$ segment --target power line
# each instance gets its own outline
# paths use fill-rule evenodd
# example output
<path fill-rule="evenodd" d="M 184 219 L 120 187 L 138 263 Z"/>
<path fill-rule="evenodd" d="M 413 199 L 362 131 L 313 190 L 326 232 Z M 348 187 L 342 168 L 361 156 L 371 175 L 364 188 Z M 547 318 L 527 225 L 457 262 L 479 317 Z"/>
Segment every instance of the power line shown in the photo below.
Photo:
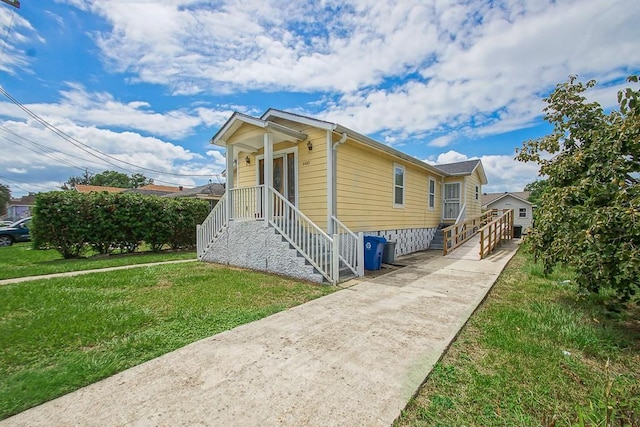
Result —
<path fill-rule="evenodd" d="M 0 178 L 22 184 L 30 186 L 35 184 L 32 184 L 20 181 L 4 176 L 0 175 Z M 20 189 L 29 193 L 31 191 L 20 186 L 16 184 L 9 184 L 10 187 L 12 185 Z M 36 185 L 37 187 L 44 188 L 48 188 L 42 185 Z"/>
<path fill-rule="evenodd" d="M 105 159 L 100 158 L 99 156 L 88 150 L 92 150 L 106 157 L 133 167 L 139 169 L 155 173 L 181 177 L 204 177 L 219 176 L 219 174 L 182 174 L 158 170 L 137 165 L 117 158 L 81 142 L 52 125 L 34 113 L 9 94 L 5 89 L 0 86 L 0 92 L 18 107 L 45 127 L 61 138 L 94 157 L 98 158 L 102 161 L 122 170 L 135 173 L 135 172 L 122 167 Z"/>

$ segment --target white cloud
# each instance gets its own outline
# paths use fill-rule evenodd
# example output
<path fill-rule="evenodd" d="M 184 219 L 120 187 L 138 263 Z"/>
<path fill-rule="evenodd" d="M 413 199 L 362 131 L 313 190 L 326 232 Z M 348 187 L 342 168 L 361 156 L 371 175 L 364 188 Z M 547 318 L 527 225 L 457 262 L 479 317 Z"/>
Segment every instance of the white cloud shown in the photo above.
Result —
<path fill-rule="evenodd" d="M 29 66 L 33 60 L 34 46 L 35 43 L 44 43 L 45 41 L 36 31 L 31 24 L 12 8 L 3 6 L 0 9 L 0 28 L 2 28 L 2 34 L 0 43 L 2 43 L 2 54 L 0 62 L 0 72 L 5 72 L 13 76 L 17 75 L 20 72 L 30 72 Z"/>
<path fill-rule="evenodd" d="M 67 120 L 57 119 L 51 124 L 74 140 L 71 141 L 58 137 L 35 121 L 4 121 L 0 130 L 0 152 L 13 154 L 9 157 L 0 157 L 0 170 L 5 170 L 9 178 L 21 181 L 20 187 L 44 185 L 38 183 L 51 182 L 57 183 L 48 190 L 54 189 L 71 176 L 82 174 L 85 168 L 94 174 L 108 169 L 130 174 L 137 172 L 154 179 L 160 184 L 167 184 L 191 186 L 220 174 L 224 168 L 220 164 L 175 144 L 130 131 L 120 132 L 75 124 Z M 176 176 L 175 174 L 188 175 L 192 176 Z"/>
<path fill-rule="evenodd" d="M 23 174 L 27 173 L 27 169 L 25 168 L 19 168 L 9 167 L 8 169 L 7 167 L 7 172 L 13 173 L 16 174 Z"/>
<path fill-rule="evenodd" d="M 445 147 L 453 142 L 453 136 L 451 135 L 445 135 L 435 138 L 430 141 L 429 141 L 428 145 L 432 147 Z"/>
<path fill-rule="evenodd" d="M 483 187 L 483 192 L 490 193 L 494 192 L 515 191 L 523 191 L 525 185 L 538 179 L 538 166 L 532 163 L 523 163 L 514 159 L 514 156 L 506 155 L 484 155 L 480 157 L 469 157 L 462 153 L 452 150 L 450 150 L 435 157 L 423 160 L 430 164 L 442 164 L 458 162 L 474 159 L 480 159 L 487 176 L 488 184 Z"/>

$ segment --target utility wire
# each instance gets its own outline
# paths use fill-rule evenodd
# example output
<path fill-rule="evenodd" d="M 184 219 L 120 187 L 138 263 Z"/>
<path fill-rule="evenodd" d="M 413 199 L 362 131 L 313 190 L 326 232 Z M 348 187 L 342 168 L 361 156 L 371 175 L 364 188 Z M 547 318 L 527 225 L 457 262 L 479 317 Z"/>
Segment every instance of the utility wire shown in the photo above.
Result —
<path fill-rule="evenodd" d="M 87 145 L 67 134 L 40 117 L 18 101 L 8 93 L 5 89 L 0 86 L 0 92 L 13 103 L 26 113 L 55 134 L 78 148 L 95 157 L 113 166 L 126 171 L 133 172 L 104 159 L 101 158 L 90 150 L 92 150 L 106 157 L 133 167 L 139 169 L 161 174 L 182 177 L 204 177 L 219 176 L 219 174 L 182 174 L 157 170 L 137 165 L 117 158 Z"/>

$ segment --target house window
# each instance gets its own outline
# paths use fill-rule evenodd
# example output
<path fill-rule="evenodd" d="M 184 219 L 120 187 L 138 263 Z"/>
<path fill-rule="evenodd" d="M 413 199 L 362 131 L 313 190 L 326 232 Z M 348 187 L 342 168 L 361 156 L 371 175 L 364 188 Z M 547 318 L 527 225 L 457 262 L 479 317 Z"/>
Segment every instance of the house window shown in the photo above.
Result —
<path fill-rule="evenodd" d="M 519 208 L 519 218 L 526 218 L 527 216 L 527 209 L 525 208 Z"/>
<path fill-rule="evenodd" d="M 461 192 L 461 183 L 445 183 L 444 188 L 444 196 L 443 207 L 444 213 L 443 215 L 444 219 L 457 219 L 460 212 Z"/>
<path fill-rule="evenodd" d="M 429 181 L 429 186 L 428 203 L 428 207 L 430 210 L 434 210 L 435 206 L 435 192 L 436 184 L 435 180 L 430 178 Z"/>
<path fill-rule="evenodd" d="M 400 207 L 404 205 L 404 184 L 405 170 L 403 166 L 398 165 L 394 165 L 394 206 L 398 206 Z"/>
<path fill-rule="evenodd" d="M 475 188 L 475 199 L 478 200 L 479 200 L 479 186 L 476 185 Z"/>

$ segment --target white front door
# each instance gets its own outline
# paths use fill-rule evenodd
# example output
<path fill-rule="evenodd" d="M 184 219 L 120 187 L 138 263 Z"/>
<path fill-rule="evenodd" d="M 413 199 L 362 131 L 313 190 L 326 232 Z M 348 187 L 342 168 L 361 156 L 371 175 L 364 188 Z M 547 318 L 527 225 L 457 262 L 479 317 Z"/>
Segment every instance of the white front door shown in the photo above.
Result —
<path fill-rule="evenodd" d="M 461 183 L 445 183 L 444 186 L 443 217 L 446 220 L 457 219 L 460 212 L 461 190 Z"/>

